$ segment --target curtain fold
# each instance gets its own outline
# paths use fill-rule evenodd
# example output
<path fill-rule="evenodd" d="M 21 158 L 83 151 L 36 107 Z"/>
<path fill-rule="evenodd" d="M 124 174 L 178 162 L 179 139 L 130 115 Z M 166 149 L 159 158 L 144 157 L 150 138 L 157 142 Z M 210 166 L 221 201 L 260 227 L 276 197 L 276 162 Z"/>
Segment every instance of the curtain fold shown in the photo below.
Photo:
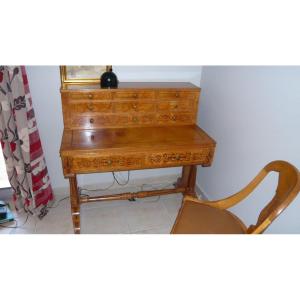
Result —
<path fill-rule="evenodd" d="M 0 66 L 0 139 L 9 180 L 14 192 L 13 198 L 17 209 L 23 208 L 27 211 L 32 211 L 41 205 L 46 205 L 49 201 L 53 200 L 53 193 L 40 139 L 30 93 L 25 67 L 21 66 Z"/>

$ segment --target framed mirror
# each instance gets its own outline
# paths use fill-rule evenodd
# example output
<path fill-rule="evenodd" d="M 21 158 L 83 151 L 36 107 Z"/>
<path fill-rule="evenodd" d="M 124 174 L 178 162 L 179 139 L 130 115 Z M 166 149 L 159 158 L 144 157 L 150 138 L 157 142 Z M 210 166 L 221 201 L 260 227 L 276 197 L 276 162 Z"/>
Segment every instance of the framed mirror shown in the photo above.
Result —
<path fill-rule="evenodd" d="M 101 65 L 97 66 L 60 66 L 61 84 L 86 84 L 99 83 L 101 75 L 106 71 L 106 65 Z"/>

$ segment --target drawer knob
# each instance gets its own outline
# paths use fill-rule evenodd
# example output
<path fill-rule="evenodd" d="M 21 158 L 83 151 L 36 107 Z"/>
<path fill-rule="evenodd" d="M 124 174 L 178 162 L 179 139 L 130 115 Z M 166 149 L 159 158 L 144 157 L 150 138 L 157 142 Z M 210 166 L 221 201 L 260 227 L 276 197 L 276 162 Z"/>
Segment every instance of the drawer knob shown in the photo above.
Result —
<path fill-rule="evenodd" d="M 137 110 L 137 104 L 133 104 L 133 106 L 132 106 L 134 110 Z"/>
<path fill-rule="evenodd" d="M 91 125 L 92 124 L 94 123 L 94 119 L 92 117 L 90 120 Z"/>
<path fill-rule="evenodd" d="M 176 160 L 180 160 L 180 155 L 178 153 L 176 156 Z"/>
<path fill-rule="evenodd" d="M 179 98 L 177 97 L 179 97 L 179 93 L 177 92 L 176 91 L 175 97 Z"/>
<path fill-rule="evenodd" d="M 133 117 L 132 121 L 133 119 L 133 123 L 134 121 L 135 123 L 139 120 L 138 119 L 137 117 Z"/>
<path fill-rule="evenodd" d="M 93 99 L 93 94 L 88 94 L 88 98 L 91 99 Z"/>
<path fill-rule="evenodd" d="M 174 116 L 171 116 L 171 120 L 176 121 L 176 116 L 172 115 Z"/>
<path fill-rule="evenodd" d="M 94 107 L 92 103 L 88 103 L 87 106 L 87 108 L 91 111 L 95 110 L 94 109 Z"/>
<path fill-rule="evenodd" d="M 112 160 L 107 160 L 107 164 L 110 165 L 112 164 Z"/>
<path fill-rule="evenodd" d="M 133 96 L 135 98 L 139 97 L 138 96 L 137 93 L 134 93 Z"/>

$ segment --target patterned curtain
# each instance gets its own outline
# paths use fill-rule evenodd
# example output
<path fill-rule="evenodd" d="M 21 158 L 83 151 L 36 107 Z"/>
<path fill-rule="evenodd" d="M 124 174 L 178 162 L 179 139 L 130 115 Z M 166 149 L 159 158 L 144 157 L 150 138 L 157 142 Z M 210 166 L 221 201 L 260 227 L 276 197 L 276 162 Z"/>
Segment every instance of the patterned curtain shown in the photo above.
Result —
<path fill-rule="evenodd" d="M 0 139 L 9 180 L 14 192 L 13 198 L 17 209 L 23 208 L 27 211 L 32 211 L 41 205 L 46 205 L 49 201 L 53 200 L 53 194 L 43 152 L 31 99 L 25 67 L 0 66 Z"/>

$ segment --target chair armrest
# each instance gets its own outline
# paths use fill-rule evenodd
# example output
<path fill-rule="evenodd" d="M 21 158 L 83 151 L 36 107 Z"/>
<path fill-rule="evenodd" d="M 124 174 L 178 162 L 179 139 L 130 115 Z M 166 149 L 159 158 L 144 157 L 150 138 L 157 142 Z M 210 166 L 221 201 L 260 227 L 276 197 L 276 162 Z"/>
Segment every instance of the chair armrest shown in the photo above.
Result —
<path fill-rule="evenodd" d="M 235 205 L 244 199 L 258 186 L 260 182 L 264 179 L 268 172 L 264 169 L 262 169 L 259 173 L 247 186 L 237 193 L 231 196 L 218 200 L 212 200 L 204 201 L 192 196 L 186 196 L 184 197 L 184 201 L 191 201 L 203 203 L 210 206 L 215 207 L 222 209 L 226 209 L 231 207 Z"/>
<path fill-rule="evenodd" d="M 186 195 L 185 197 L 184 195 L 183 202 L 186 201 L 190 201 L 198 203 L 206 203 L 207 201 L 208 200 L 203 201 L 205 200 L 199 199 L 199 198 L 194 196 Z"/>

